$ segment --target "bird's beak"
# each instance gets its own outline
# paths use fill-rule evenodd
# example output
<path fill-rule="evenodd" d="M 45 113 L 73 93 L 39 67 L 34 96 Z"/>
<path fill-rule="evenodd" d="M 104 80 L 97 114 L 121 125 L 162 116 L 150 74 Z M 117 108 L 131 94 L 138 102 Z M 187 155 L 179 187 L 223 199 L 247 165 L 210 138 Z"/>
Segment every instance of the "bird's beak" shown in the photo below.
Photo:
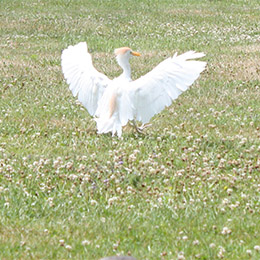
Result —
<path fill-rule="evenodd" d="M 133 51 L 130 53 L 134 56 L 141 56 L 141 54 L 137 52 Z"/>

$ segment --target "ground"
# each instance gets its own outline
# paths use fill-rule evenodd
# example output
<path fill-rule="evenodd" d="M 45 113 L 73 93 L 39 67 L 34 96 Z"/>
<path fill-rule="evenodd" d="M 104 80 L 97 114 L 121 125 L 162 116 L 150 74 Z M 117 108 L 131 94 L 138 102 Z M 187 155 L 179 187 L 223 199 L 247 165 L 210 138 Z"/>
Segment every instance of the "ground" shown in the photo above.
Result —
<path fill-rule="evenodd" d="M 260 259 L 259 215 L 260 211 L 260 78 L 259 68 L 260 50 L 260 24 L 259 5 L 257 0 L 220 1 L 196 0 L 144 0 L 75 1 L 63 0 L 2 0 L 0 7 L 0 94 L 0 259 L 98 259 L 107 255 L 126 254 L 132 255 L 139 259 Z M 143 54 L 131 61 L 134 80 L 146 73 L 167 57 L 190 50 L 201 51 L 206 53 L 207 69 L 189 90 L 183 94 L 168 108 L 151 120 L 152 126 L 146 130 L 144 135 L 139 135 L 130 129 L 125 129 L 121 140 L 110 135 L 97 135 L 94 123 L 84 108 L 71 94 L 61 72 L 60 59 L 61 51 L 69 45 L 86 40 L 97 69 L 111 78 L 118 76 L 121 72 L 114 58 L 113 49 L 126 45 Z"/>

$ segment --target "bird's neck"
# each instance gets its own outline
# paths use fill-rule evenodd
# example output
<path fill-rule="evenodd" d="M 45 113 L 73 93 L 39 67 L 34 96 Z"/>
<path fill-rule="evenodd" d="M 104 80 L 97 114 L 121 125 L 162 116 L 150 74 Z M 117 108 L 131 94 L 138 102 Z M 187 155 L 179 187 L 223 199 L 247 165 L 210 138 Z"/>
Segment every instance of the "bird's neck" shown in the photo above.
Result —
<path fill-rule="evenodd" d="M 119 65 L 123 70 L 123 72 L 120 77 L 124 78 L 128 80 L 131 80 L 131 69 L 130 65 L 129 60 L 125 59 L 119 59 L 117 60 Z"/>
<path fill-rule="evenodd" d="M 123 70 L 122 77 L 127 78 L 125 79 L 131 80 L 131 68 L 129 63 L 129 66 L 122 68 Z"/>

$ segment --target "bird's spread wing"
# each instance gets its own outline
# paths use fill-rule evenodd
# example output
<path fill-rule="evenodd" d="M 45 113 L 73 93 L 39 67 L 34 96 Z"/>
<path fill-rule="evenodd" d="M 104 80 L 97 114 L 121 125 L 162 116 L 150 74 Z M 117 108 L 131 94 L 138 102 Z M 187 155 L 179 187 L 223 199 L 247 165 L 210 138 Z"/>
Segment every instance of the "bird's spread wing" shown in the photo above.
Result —
<path fill-rule="evenodd" d="M 104 90 L 107 86 L 111 80 L 103 74 L 99 72 L 95 69 L 93 65 L 91 56 L 88 52 L 87 45 L 84 41 L 74 46 L 70 46 L 62 52 L 61 60 L 62 70 L 65 78 L 74 96 L 78 96 L 78 100 L 84 105 L 90 114 L 90 115 L 94 115 L 97 108 L 99 99 L 102 97 Z"/>
<path fill-rule="evenodd" d="M 134 115 L 137 120 L 146 123 L 156 114 L 162 111 L 166 106 L 170 106 L 173 100 L 177 98 L 181 93 L 188 89 L 191 84 L 198 78 L 200 74 L 205 68 L 206 62 L 190 60 L 191 59 L 200 58 L 206 55 L 202 53 L 197 53 L 193 51 L 190 51 L 178 56 L 176 54 L 171 58 L 166 59 L 151 71 L 144 76 L 136 80 L 131 82 L 128 90 L 130 99 L 131 98 L 134 109 Z"/>

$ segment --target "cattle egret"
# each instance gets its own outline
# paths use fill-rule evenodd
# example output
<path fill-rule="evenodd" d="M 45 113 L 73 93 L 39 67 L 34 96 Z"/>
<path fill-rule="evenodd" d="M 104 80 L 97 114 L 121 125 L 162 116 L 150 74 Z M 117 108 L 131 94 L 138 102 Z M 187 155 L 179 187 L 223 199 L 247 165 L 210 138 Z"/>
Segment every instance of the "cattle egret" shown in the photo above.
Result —
<path fill-rule="evenodd" d="M 126 47 L 119 48 L 115 50 L 116 59 L 123 72 L 120 76 L 112 80 L 103 74 L 97 71 L 93 65 L 91 56 L 88 51 L 86 42 L 81 42 L 74 46 L 70 46 L 62 52 L 61 60 L 62 70 L 65 78 L 73 95 L 78 97 L 78 99 L 93 117 L 97 125 L 98 134 L 111 132 L 113 136 L 116 134 L 120 137 L 122 133 L 122 127 L 126 125 L 129 121 L 137 120 L 143 123 L 143 125 L 147 124 L 154 115 L 160 112 L 166 107 L 170 106 L 173 100 L 177 98 L 180 94 L 188 89 L 199 76 L 205 68 L 207 62 L 191 60 L 205 56 L 204 53 L 198 53 L 190 51 L 178 56 L 176 52 L 175 55 L 163 61 L 147 74 L 134 81 L 131 80 L 131 70 L 129 61 L 131 56 L 140 56 L 141 54 Z"/>

